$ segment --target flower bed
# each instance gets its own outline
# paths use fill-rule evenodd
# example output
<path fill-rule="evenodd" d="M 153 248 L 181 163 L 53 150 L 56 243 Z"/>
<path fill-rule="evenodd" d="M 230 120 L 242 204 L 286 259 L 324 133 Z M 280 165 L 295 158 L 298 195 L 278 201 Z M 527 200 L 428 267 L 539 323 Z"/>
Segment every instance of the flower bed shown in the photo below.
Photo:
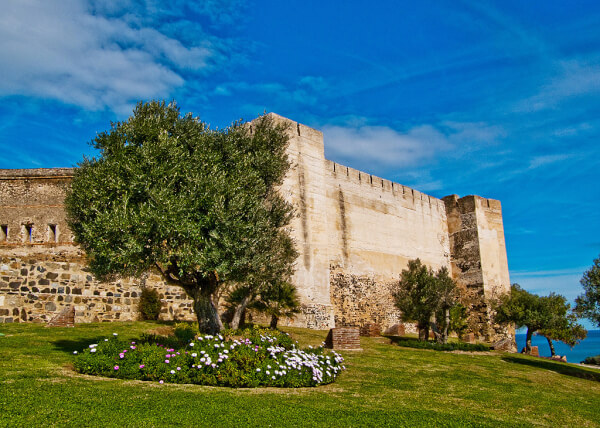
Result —
<path fill-rule="evenodd" d="M 185 383 L 220 386 L 245 387 L 273 386 L 278 387 L 304 387 L 332 383 L 344 368 L 342 356 L 335 352 L 327 353 L 322 347 L 300 350 L 287 334 L 254 329 L 246 331 L 242 336 L 230 337 L 204 335 L 194 337 L 187 345 L 173 346 L 177 339 L 147 335 L 138 341 L 128 342 L 121 340 L 115 335 L 89 347 L 76 355 L 74 366 L 81 373 L 125 379 L 134 379 L 167 383 Z"/>

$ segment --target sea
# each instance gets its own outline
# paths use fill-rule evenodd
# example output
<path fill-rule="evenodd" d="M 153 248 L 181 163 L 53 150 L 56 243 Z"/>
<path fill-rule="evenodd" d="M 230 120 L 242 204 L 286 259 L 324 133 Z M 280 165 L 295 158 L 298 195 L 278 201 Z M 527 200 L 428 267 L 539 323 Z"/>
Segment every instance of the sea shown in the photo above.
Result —
<path fill-rule="evenodd" d="M 557 355 L 566 355 L 568 363 L 580 363 L 587 357 L 600 355 L 600 330 L 588 330 L 587 338 L 572 348 L 558 341 L 554 341 L 555 351 Z M 532 346 L 538 346 L 540 356 L 550 357 L 551 353 L 547 340 L 545 337 L 534 334 L 532 338 Z M 526 332 L 520 333 L 519 331 L 516 335 L 517 347 L 519 351 L 525 346 Z"/>

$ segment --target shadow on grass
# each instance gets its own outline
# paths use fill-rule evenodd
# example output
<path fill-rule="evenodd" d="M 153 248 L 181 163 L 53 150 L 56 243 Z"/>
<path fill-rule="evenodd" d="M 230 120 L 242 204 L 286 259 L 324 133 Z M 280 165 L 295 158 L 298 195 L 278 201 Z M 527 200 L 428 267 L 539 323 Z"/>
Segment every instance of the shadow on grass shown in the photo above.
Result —
<path fill-rule="evenodd" d="M 75 351 L 80 352 L 89 347 L 89 345 L 95 343 L 99 343 L 99 341 L 103 340 L 107 337 L 105 336 L 97 337 L 88 337 L 79 339 L 75 339 L 67 340 L 69 339 L 58 340 L 51 343 L 58 349 L 64 352 L 71 354 Z"/>
<path fill-rule="evenodd" d="M 507 362 L 521 364 L 552 371 L 561 374 L 580 378 L 600 382 L 600 370 L 590 369 L 584 367 L 580 367 L 560 362 L 553 361 L 541 358 L 531 357 L 516 355 L 508 355 L 501 358 Z"/>

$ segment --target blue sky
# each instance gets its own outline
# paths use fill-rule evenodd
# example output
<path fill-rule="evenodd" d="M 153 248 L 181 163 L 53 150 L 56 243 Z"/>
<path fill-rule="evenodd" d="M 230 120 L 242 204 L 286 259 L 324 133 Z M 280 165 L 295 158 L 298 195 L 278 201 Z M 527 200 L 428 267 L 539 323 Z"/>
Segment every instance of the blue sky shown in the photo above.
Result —
<path fill-rule="evenodd" d="M 578 281 L 600 251 L 600 144 L 600 3 L 592 1 L 454 1 L 450 2 L 352 1 L 187 1 L 4 0 L 0 20 L 0 168 L 71 167 L 92 151 L 87 143 L 113 121 L 126 119 L 137 100 L 176 99 L 183 112 L 190 111 L 215 127 L 223 127 L 239 118 L 250 120 L 265 111 L 277 113 L 324 131 L 327 158 L 415 188 L 435 196 L 476 194 L 502 201 L 511 280 L 536 293 L 558 292 L 572 299 L 582 291 Z"/>

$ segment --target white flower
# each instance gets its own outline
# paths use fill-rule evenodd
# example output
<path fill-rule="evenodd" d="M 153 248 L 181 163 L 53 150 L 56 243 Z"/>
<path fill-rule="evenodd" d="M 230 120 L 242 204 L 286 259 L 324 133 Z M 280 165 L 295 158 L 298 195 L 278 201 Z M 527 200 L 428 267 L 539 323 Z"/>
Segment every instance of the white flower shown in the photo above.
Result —
<path fill-rule="evenodd" d="M 197 357 L 197 353 L 192 353 L 192 355 L 191 353 L 192 357 Z"/>
<path fill-rule="evenodd" d="M 117 333 L 113 333 L 113 336 L 118 336 L 118 334 Z"/>
<path fill-rule="evenodd" d="M 73 354 L 78 354 L 78 352 L 77 351 L 73 351 Z"/>
<path fill-rule="evenodd" d="M 258 368 L 257 367 L 256 372 L 260 372 L 261 370 L 262 369 Z"/>
<path fill-rule="evenodd" d="M 90 351 L 90 352 L 94 353 L 98 350 L 96 348 L 92 348 Z"/>
<path fill-rule="evenodd" d="M 94 348 L 98 346 L 97 344 L 91 344 L 90 343 L 89 348 Z"/>
<path fill-rule="evenodd" d="M 193 347 L 195 345 L 192 341 L 189 345 L 191 347 Z"/>
<path fill-rule="evenodd" d="M 109 339 L 104 339 L 105 342 L 109 341 L 107 340 Z"/>
<path fill-rule="evenodd" d="M 272 379 L 275 380 L 277 378 L 274 376 L 272 376 Z"/>
<path fill-rule="evenodd" d="M 264 372 L 268 375 L 270 374 L 270 371 L 269 372 L 268 370 Z"/>
<path fill-rule="evenodd" d="M 170 372 L 171 374 L 175 374 L 175 370 L 171 370 Z"/>

